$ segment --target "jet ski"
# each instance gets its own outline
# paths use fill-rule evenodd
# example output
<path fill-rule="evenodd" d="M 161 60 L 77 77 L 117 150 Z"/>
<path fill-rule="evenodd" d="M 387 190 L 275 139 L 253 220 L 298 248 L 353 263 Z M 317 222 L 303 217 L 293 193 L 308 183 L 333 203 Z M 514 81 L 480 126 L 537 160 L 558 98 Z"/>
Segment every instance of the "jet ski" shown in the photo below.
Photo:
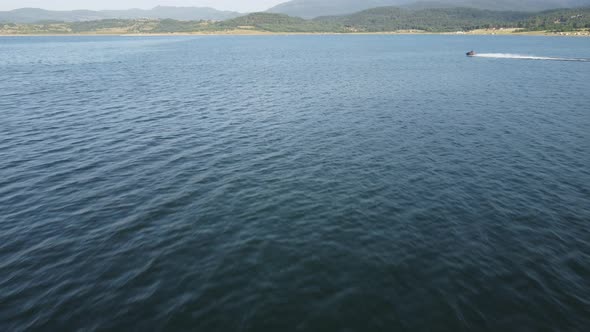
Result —
<path fill-rule="evenodd" d="M 477 54 L 473 51 L 469 51 L 471 52 L 467 52 L 466 54 L 468 57 L 472 57 L 476 55 Z"/>

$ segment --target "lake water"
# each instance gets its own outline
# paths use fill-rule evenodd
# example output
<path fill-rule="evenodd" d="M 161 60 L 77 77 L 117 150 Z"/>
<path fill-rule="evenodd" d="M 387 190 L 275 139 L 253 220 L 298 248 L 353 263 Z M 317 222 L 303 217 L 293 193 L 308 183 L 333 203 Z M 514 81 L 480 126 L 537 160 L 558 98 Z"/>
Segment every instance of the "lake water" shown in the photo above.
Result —
<path fill-rule="evenodd" d="M 590 324 L 590 62 L 521 59 L 529 57 L 590 58 L 590 38 L 470 36 L 317 36 L 105 37 L 0 37 L 0 331 L 190 330 L 213 331 L 584 331 Z M 464 53 L 472 49 L 488 56 L 468 59 Z"/>

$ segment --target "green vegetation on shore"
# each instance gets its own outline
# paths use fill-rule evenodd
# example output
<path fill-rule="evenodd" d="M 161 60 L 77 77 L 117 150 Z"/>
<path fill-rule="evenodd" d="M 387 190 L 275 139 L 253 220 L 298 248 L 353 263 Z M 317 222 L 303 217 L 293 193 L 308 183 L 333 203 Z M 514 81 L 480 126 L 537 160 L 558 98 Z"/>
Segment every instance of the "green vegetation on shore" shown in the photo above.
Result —
<path fill-rule="evenodd" d="M 545 31 L 564 32 L 573 31 L 590 28 L 590 8 L 583 8 L 585 9 L 554 10 L 552 11 L 533 14 L 525 20 L 521 22 L 518 22 L 517 27 L 522 29 L 525 31 Z"/>
<path fill-rule="evenodd" d="M 392 7 L 381 7 L 367 10 L 349 15 L 325 17 L 307 20 L 281 14 L 263 13 L 256 13 L 224 21 L 183 21 L 168 19 L 157 20 L 153 19 L 137 19 L 133 20 L 115 19 L 81 22 L 46 22 L 34 24 L 26 24 L 0 23 L 0 34 L 139 34 L 184 33 L 227 33 L 236 31 L 274 33 L 347 33 L 411 31 L 442 32 L 470 31 L 480 29 L 518 28 L 524 31 L 545 31 L 560 32 L 586 30 L 590 29 L 590 8 L 555 10 L 536 13 L 506 12 L 461 8 L 425 9 L 415 10 Z"/>

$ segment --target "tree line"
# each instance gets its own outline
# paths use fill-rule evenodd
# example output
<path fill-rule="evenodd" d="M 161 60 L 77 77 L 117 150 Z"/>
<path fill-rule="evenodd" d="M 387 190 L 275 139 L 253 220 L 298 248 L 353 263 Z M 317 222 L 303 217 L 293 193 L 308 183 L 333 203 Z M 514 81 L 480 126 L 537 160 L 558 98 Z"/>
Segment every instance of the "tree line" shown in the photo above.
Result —
<path fill-rule="evenodd" d="M 338 33 L 355 32 L 385 32 L 403 30 L 418 30 L 428 32 L 449 32 L 491 28 L 517 28 L 530 31 L 569 31 L 583 29 L 590 29 L 590 8 L 555 10 L 536 13 L 505 12 L 464 8 L 425 9 L 415 10 L 390 7 L 383 7 L 366 10 L 355 14 L 342 16 L 322 17 L 309 20 L 280 14 L 264 13 L 256 13 L 224 21 L 183 21 L 168 19 L 157 20 L 151 19 L 136 20 L 112 19 L 95 21 L 66 23 L 58 22 L 45 22 L 34 24 L 0 24 L 0 29 L 20 30 L 21 33 L 98 33 L 113 30 L 131 33 L 213 32 L 249 29 L 258 31 L 275 32 L 334 32 Z"/>

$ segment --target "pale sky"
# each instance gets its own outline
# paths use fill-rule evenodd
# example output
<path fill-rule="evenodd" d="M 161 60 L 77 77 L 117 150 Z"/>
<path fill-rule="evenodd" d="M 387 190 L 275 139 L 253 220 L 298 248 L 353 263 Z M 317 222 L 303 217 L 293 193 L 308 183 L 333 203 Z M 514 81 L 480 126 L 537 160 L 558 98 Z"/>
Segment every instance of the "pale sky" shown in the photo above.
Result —
<path fill-rule="evenodd" d="M 288 0 L 0 0 L 0 11 L 28 7 L 40 8 L 54 10 L 91 9 L 91 10 L 139 8 L 146 9 L 152 8 L 158 5 L 167 6 L 205 6 L 223 10 L 231 10 L 243 12 L 249 12 L 265 10 L 279 3 L 285 2 Z"/>

